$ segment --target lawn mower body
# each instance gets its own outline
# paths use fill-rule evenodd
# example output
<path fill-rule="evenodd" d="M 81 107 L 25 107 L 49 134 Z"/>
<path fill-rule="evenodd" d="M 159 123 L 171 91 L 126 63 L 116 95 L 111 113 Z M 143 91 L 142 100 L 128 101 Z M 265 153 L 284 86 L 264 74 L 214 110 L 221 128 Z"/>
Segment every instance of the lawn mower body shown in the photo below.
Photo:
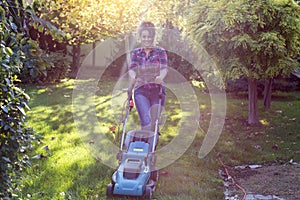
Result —
<path fill-rule="evenodd" d="M 116 171 L 113 174 L 111 183 L 107 187 L 106 193 L 108 197 L 113 195 L 130 196 L 141 197 L 144 199 L 151 199 L 152 194 L 156 187 L 158 179 L 158 172 L 155 165 L 156 161 L 155 149 L 158 142 L 158 131 L 160 112 L 161 106 L 162 88 L 160 88 L 159 101 L 155 123 L 155 127 L 154 131 L 150 130 L 132 130 L 126 133 L 126 125 L 128 116 L 132 108 L 131 102 L 132 98 L 130 94 L 129 96 L 127 104 L 125 117 L 123 121 L 122 137 L 120 143 L 120 149 L 117 158 L 119 160 L 119 164 Z M 125 142 L 125 136 L 127 137 Z"/>
<path fill-rule="evenodd" d="M 117 169 L 112 177 L 112 183 L 107 186 L 107 195 L 110 196 L 115 195 L 130 196 L 143 197 L 146 199 L 151 199 L 152 193 L 155 189 L 158 177 L 157 176 L 157 171 L 155 168 L 155 154 L 151 152 L 152 147 L 153 143 L 153 137 L 154 133 L 150 131 L 140 130 L 134 130 L 127 133 L 131 136 L 131 140 L 129 144 L 128 150 L 122 153 L 121 157 L 121 161 Z"/>

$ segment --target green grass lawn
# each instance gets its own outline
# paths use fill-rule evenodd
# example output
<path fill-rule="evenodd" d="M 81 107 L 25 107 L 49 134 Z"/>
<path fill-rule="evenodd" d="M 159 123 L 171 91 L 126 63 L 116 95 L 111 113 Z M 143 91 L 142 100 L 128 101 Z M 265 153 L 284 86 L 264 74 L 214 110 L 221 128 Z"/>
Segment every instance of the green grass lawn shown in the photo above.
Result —
<path fill-rule="evenodd" d="M 284 163 L 290 160 L 300 161 L 299 148 L 300 93 L 274 93 L 271 109 L 265 110 L 259 101 L 259 113 L 262 124 L 255 126 L 248 126 L 246 122 L 247 114 L 247 100 L 245 95 L 228 95 L 226 122 L 221 136 L 217 144 L 211 152 L 203 159 L 198 159 L 198 153 L 210 120 L 210 99 L 208 95 L 195 88 L 198 97 L 200 110 L 202 117 L 200 124 L 201 128 L 189 149 L 175 162 L 169 166 L 160 170 L 161 174 L 157 189 L 154 194 L 154 199 L 201 199 L 206 200 L 223 199 L 223 188 L 222 181 L 218 174 L 218 169 L 222 166 L 216 155 L 221 155 L 223 162 L 228 165 L 261 164 L 273 162 Z M 82 134 L 78 134 L 74 122 L 72 108 L 72 94 L 75 80 L 65 80 L 58 84 L 43 86 L 26 86 L 26 91 L 31 97 L 30 105 L 31 110 L 27 112 L 28 126 L 33 127 L 37 138 L 33 143 L 33 148 L 28 152 L 31 157 L 32 166 L 27 169 L 21 181 L 23 188 L 20 197 L 24 199 L 106 199 L 105 194 L 106 186 L 109 182 L 114 169 L 103 164 L 100 157 L 95 156 L 83 142 Z M 114 86 L 114 82 L 105 81 L 96 94 L 95 107 L 100 126 L 113 143 L 118 144 L 120 136 L 117 131 L 120 127 L 120 119 L 122 106 L 112 109 L 110 92 Z M 180 110 L 175 96 L 168 90 L 168 100 L 166 104 L 167 117 L 160 141 L 160 148 L 168 144 L 174 137 L 176 128 L 180 122 Z M 132 112 L 129 122 L 138 121 L 136 112 Z M 134 124 L 129 123 L 128 128 L 136 128 Z M 116 126 L 116 130 L 111 129 Z"/>

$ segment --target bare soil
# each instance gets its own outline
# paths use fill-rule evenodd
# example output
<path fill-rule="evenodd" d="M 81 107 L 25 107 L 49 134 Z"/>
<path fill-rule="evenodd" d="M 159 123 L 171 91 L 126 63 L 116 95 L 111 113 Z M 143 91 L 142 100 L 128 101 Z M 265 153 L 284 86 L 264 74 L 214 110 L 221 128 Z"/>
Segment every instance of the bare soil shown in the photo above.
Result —
<path fill-rule="evenodd" d="M 291 163 L 282 165 L 273 164 L 254 169 L 249 168 L 242 169 L 238 168 L 228 168 L 228 172 L 233 178 L 234 182 L 240 186 L 245 190 L 247 194 L 257 194 L 265 196 L 270 196 L 274 195 L 274 198 L 269 198 L 270 200 L 275 199 L 296 200 L 300 200 L 300 164 L 289 164 Z M 231 183 L 227 188 L 230 196 L 235 196 L 239 199 L 243 199 L 244 194 L 241 189 L 236 186 L 237 185 L 232 184 L 232 180 L 230 179 L 226 182 Z"/>

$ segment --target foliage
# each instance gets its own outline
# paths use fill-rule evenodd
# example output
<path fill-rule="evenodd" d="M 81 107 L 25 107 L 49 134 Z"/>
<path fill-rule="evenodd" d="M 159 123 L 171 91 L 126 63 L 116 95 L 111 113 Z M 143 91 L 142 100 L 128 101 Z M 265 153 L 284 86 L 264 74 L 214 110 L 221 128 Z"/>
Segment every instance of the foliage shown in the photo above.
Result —
<path fill-rule="evenodd" d="M 247 92 L 248 90 L 248 83 L 247 78 L 243 78 L 245 77 L 235 80 L 227 80 L 226 83 L 226 92 L 233 93 L 238 94 L 236 93 L 243 92 Z M 264 82 L 262 81 L 258 81 L 257 90 L 258 90 L 258 94 L 260 97 L 263 93 L 264 87 Z"/>
<path fill-rule="evenodd" d="M 195 3 L 195 1 L 191 0 L 170 0 L 166 1 L 154 0 L 149 0 L 151 1 L 147 1 L 147 11 L 144 15 L 144 18 L 147 20 L 153 21 L 158 24 L 168 29 L 179 28 L 182 33 L 186 33 L 187 24 L 187 20 L 191 10 Z"/>
<path fill-rule="evenodd" d="M 55 25 L 67 35 L 66 43 L 72 47 L 72 51 L 68 52 L 72 57 L 71 69 L 75 74 L 80 64 L 80 45 L 94 42 L 105 39 L 106 37 L 113 36 L 122 33 L 126 30 L 132 29 L 134 24 L 139 20 L 139 4 L 135 0 L 127 1 L 120 1 L 116 0 L 112 1 L 99 1 L 101 0 L 94 1 L 90 0 L 70 1 L 72 0 L 67 1 L 59 0 L 54 2 L 50 0 L 34 1 L 34 8 L 38 17 L 43 19 Z"/>
<path fill-rule="evenodd" d="M 67 42 L 71 45 L 76 45 L 86 43 L 91 43 L 95 41 L 103 40 L 107 36 L 115 36 L 129 31 L 133 31 L 142 20 L 150 20 L 166 26 L 166 21 L 171 22 L 174 24 L 182 27 L 184 19 L 183 18 L 187 13 L 187 8 L 192 4 L 188 1 L 171 0 L 162 2 L 155 0 L 144 2 L 134 0 L 124 1 L 114 0 L 94 1 L 90 0 L 70 1 L 59 0 L 54 2 L 50 0 L 34 1 L 34 7 L 37 12 L 39 17 L 48 21 L 58 27 L 69 36 Z"/>
<path fill-rule="evenodd" d="M 0 5 L 0 36 L 1 40 L 0 57 L 0 114 L 0 174 L 0 199 L 12 197 L 13 193 L 18 187 L 17 178 L 23 167 L 29 164 L 28 156 L 19 154 L 20 150 L 24 145 L 28 145 L 31 140 L 31 133 L 30 129 L 24 129 L 24 123 L 29 97 L 17 84 L 19 81 L 17 75 L 21 72 L 23 55 L 21 49 L 21 42 L 23 34 L 19 33 L 20 29 L 14 22 L 12 17 L 6 18 L 7 11 L 9 11 L 6 4 Z M 19 6 L 19 4 L 15 4 L 15 6 Z"/>
<path fill-rule="evenodd" d="M 41 44 L 45 43 L 46 37 L 50 37 L 60 41 L 64 38 L 64 34 L 51 24 L 37 17 L 34 12 L 30 6 L 24 7 L 23 4 L 19 3 L 16 1 L 3 1 L 3 8 L 5 8 L 12 24 L 11 30 L 16 32 L 21 33 L 19 40 L 20 45 L 15 47 L 15 51 L 21 50 L 23 55 L 25 55 L 21 57 L 23 64 L 21 71 L 21 75 L 19 78 L 24 82 L 51 81 L 56 78 L 57 75 L 53 76 L 53 72 L 55 69 L 60 76 L 66 74 L 69 68 L 69 66 L 64 55 L 58 57 L 47 49 L 46 48 L 42 49 L 39 43 L 40 41 L 33 40 L 39 32 L 43 33 L 46 36 Z M 18 42 L 13 40 L 9 42 L 12 44 Z M 31 33 L 35 30 L 35 34 Z"/>
<path fill-rule="evenodd" d="M 160 26 L 167 28 L 171 28 L 177 26 L 183 29 L 188 9 L 192 3 L 186 0 L 184 1 L 172 0 L 164 1 L 152 0 L 144 2 L 145 1 L 131 0 L 127 1 L 113 0 L 96 1 L 88 0 L 73 1 L 69 0 L 67 1 L 59 0 L 54 2 L 50 0 L 34 1 L 34 9 L 39 17 L 53 24 L 61 30 L 67 35 L 67 43 L 72 47 L 72 51 L 68 52 L 73 58 L 71 66 L 73 72 L 76 72 L 80 64 L 80 45 L 105 40 L 106 38 L 134 31 L 142 20 L 149 20 Z"/>
<path fill-rule="evenodd" d="M 26 56 L 26 59 L 23 60 L 24 65 L 22 69 L 22 73 L 20 74 L 20 78 L 23 83 L 46 83 L 58 81 L 66 77 L 70 69 L 70 62 L 67 56 L 61 51 L 53 52 L 41 49 L 38 42 L 28 38 L 27 42 L 23 46 L 22 50 Z"/>
<path fill-rule="evenodd" d="M 129 1 L 116 1 L 118 0 L 110 1 L 90 1 L 92 0 L 84 1 L 84 0 L 73 2 L 75 1 L 67 1 L 59 0 L 54 3 L 50 0 L 45 0 L 41 1 L 35 1 L 35 7 L 39 17 L 48 21 L 59 27 L 64 33 L 68 34 L 69 38 L 68 43 L 71 45 L 75 45 L 93 42 L 103 38 L 103 36 L 109 36 L 121 33 L 132 28 L 132 24 L 138 20 L 139 18 L 138 14 L 139 10 L 138 8 L 139 4 L 133 0 Z"/>
<path fill-rule="evenodd" d="M 257 104 L 256 81 L 260 79 L 274 78 L 280 75 L 285 77 L 299 67 L 296 59 L 300 52 L 300 7 L 292 0 L 273 1 L 269 0 L 251 1 L 247 0 L 227 1 L 220 1 L 206 0 L 204 1 L 199 1 L 195 7 L 190 22 L 191 30 L 194 37 L 197 41 L 201 42 L 212 57 L 217 59 L 219 68 L 222 70 L 224 78 L 233 80 L 242 77 L 248 77 L 249 109 L 249 114 L 248 119 L 249 123 L 258 123 L 257 110 Z"/>
<path fill-rule="evenodd" d="M 272 90 L 273 92 L 277 91 L 286 92 L 290 92 L 299 90 L 300 83 L 299 85 L 299 79 L 292 75 L 288 77 L 279 77 L 275 79 L 274 80 Z M 236 93 L 243 92 L 247 92 L 248 88 L 247 79 L 245 78 L 239 78 L 241 79 L 233 80 L 227 80 L 227 84 L 226 89 L 227 92 Z M 262 96 L 264 91 L 264 81 L 260 80 L 259 79 L 257 87 L 259 97 L 260 96 Z"/>
<path fill-rule="evenodd" d="M 67 56 L 67 46 L 65 42 L 66 38 L 64 34 L 54 26 L 48 22 L 40 18 L 36 17 L 32 11 L 31 14 L 33 20 L 28 23 L 28 34 L 31 40 L 27 41 L 23 49 L 28 58 L 24 64 L 22 75 L 22 82 L 54 82 L 64 78 L 67 76 L 70 69 L 70 61 Z M 26 77 L 31 77 L 31 79 L 26 81 Z"/>
<path fill-rule="evenodd" d="M 65 78 L 70 68 L 70 62 L 67 58 L 65 51 L 66 47 L 62 43 L 65 37 L 65 35 L 58 29 L 50 23 L 45 21 L 42 19 L 37 17 L 32 9 L 29 6 L 27 9 L 27 18 L 29 18 L 26 22 L 27 29 L 26 34 L 27 38 L 22 41 L 23 43 L 22 50 L 26 56 L 23 62 L 24 64 L 20 78 L 24 83 L 31 82 L 52 82 Z"/>
<path fill-rule="evenodd" d="M 288 75 L 297 67 L 297 63 L 293 58 L 299 54 L 300 41 L 299 37 L 300 33 L 300 24 L 299 7 L 292 1 L 277 1 L 277 3 L 268 0 L 252 1 L 243 0 L 237 1 L 211 1 L 201 1 L 194 10 L 195 14 L 191 22 L 194 35 L 197 39 L 203 43 L 211 55 L 217 57 L 219 62 L 219 66 L 224 70 L 224 77 L 234 79 L 244 76 L 257 79 L 269 77 L 275 77 L 279 75 Z"/>
<path fill-rule="evenodd" d="M 195 69 L 193 65 L 186 60 L 186 58 L 184 58 L 181 56 L 173 52 L 167 52 L 168 58 L 168 65 L 169 67 L 174 69 L 179 73 L 187 80 L 192 80 L 203 81 L 202 76 L 201 78 L 200 72 Z M 175 81 L 174 82 L 179 81 L 177 80 L 169 80 L 169 82 Z"/>

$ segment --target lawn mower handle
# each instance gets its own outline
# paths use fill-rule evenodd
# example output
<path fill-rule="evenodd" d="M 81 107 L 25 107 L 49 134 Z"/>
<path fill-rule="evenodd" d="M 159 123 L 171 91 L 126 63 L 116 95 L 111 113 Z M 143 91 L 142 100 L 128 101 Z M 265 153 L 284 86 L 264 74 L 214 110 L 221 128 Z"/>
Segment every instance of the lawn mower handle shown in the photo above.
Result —
<path fill-rule="evenodd" d="M 128 96 L 126 108 L 125 118 L 124 118 L 123 122 L 122 135 L 120 145 L 120 149 L 121 153 L 123 151 L 123 147 L 125 138 L 126 127 L 127 119 L 132 107 L 131 108 L 132 94 L 131 90 L 129 94 L 129 92 L 128 90 Z M 130 93 L 131 94 L 130 97 L 129 95 Z"/>
<path fill-rule="evenodd" d="M 152 149 L 152 153 L 153 152 L 155 151 L 155 147 L 154 142 L 156 142 L 158 133 L 158 128 L 160 116 L 161 110 L 162 94 L 163 96 L 162 92 L 163 94 L 163 87 L 160 83 L 159 86 L 159 101 L 157 109 L 157 114 L 155 122 L 154 138 Z"/>

